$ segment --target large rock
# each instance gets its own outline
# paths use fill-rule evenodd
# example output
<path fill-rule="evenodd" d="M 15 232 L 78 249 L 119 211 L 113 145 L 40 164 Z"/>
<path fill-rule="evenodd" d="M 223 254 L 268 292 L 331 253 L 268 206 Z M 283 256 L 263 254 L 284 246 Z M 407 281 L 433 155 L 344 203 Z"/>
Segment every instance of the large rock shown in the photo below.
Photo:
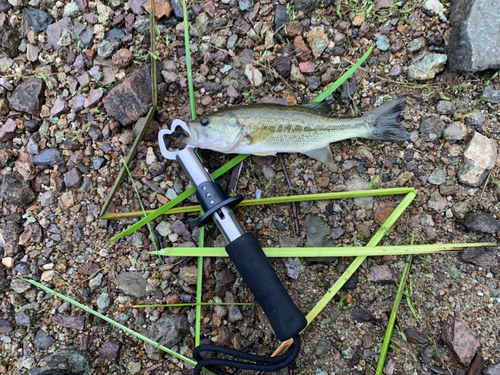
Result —
<path fill-rule="evenodd" d="M 149 333 L 148 337 L 163 346 L 170 348 L 178 343 L 189 330 L 187 319 L 183 315 L 163 314 L 162 317 L 152 324 L 150 326 L 148 332 Z M 152 358 L 158 357 L 163 352 L 150 344 L 146 344 L 146 353 Z"/>
<path fill-rule="evenodd" d="M 125 294 L 133 296 L 137 298 L 144 298 L 149 294 L 146 290 L 147 284 L 146 280 L 142 278 L 142 274 L 135 272 L 124 272 L 118 275 L 114 281 L 118 289 L 122 290 Z"/>
<path fill-rule="evenodd" d="M 434 78 L 436 74 L 440 73 L 444 70 L 447 59 L 447 55 L 443 54 L 429 53 L 417 62 L 409 66 L 408 71 L 408 78 L 412 80 L 428 80 Z"/>
<path fill-rule="evenodd" d="M 478 348 L 480 347 L 480 343 L 476 333 L 471 329 L 466 321 L 462 318 L 449 316 L 443 324 L 442 331 L 442 339 L 449 347 L 453 353 L 462 364 L 468 365 L 474 357 Z"/>
<path fill-rule="evenodd" d="M 495 140 L 492 140 L 476 132 L 475 131 L 473 137 L 466 149 L 464 155 L 464 163 L 466 167 L 459 174 L 459 178 L 460 182 L 473 187 L 478 187 L 482 185 L 489 172 L 495 165 L 497 158 L 497 144 Z"/>
<path fill-rule="evenodd" d="M 103 100 L 104 106 L 108 115 L 116 119 L 123 125 L 127 125 L 136 121 L 142 116 L 147 113 L 152 104 L 151 79 L 151 67 L 148 65 L 136 71 L 114 87 Z M 157 71 L 157 83 L 161 82 L 161 73 L 160 75 L 161 66 L 159 65 Z"/>
<path fill-rule="evenodd" d="M 9 104 L 10 108 L 17 111 L 24 112 L 34 115 L 39 115 L 42 103 L 43 103 L 43 93 L 44 83 L 42 79 L 38 78 L 31 78 L 24 81 L 16 87 L 10 99 Z"/>
<path fill-rule="evenodd" d="M 21 230 L 19 226 L 16 222 L 10 222 L 6 223 L 0 227 L 0 247 L 2 247 L 4 251 L 4 257 L 14 257 L 18 254 L 19 246 L 18 242 L 19 240 L 19 235 Z"/>
<path fill-rule="evenodd" d="M 453 23 L 448 44 L 448 48 L 449 66 L 451 70 L 462 71 L 480 71 L 488 69 L 500 69 L 500 19 L 496 11 L 492 11 L 498 9 L 498 0 L 457 0 L 453 2 L 451 18 Z"/>
<path fill-rule="evenodd" d="M 75 349 L 58 349 L 58 350 L 46 357 L 41 359 L 38 365 L 40 372 L 54 369 L 63 370 L 71 370 L 71 372 L 80 375 L 91 375 L 95 372 L 92 366 L 92 357 L 88 352 Z"/>
<path fill-rule="evenodd" d="M 20 174 L 16 172 L 12 172 L 3 176 L 2 181 L 2 185 L 0 191 L 0 199 L 17 206 L 24 207 L 28 206 L 35 198 L 35 194 L 31 188 L 24 180 Z"/>
<path fill-rule="evenodd" d="M 500 222 L 494 218 L 482 212 L 475 213 L 469 213 L 464 216 L 463 223 L 469 229 L 485 233 L 493 234 L 498 231 L 500 231 Z"/>
<path fill-rule="evenodd" d="M 65 17 L 55 23 L 51 24 L 47 27 L 46 33 L 47 33 L 48 44 L 52 46 L 55 50 L 59 50 L 62 48 L 62 44 L 67 44 L 65 43 L 60 43 L 60 39 L 65 31 L 67 32 L 71 31 L 73 25 L 70 17 Z"/>
<path fill-rule="evenodd" d="M 48 26 L 54 22 L 54 20 L 52 16 L 46 12 L 40 9 L 36 9 L 26 8 L 25 10 L 25 14 L 31 26 L 36 33 L 39 33 L 46 30 Z"/>

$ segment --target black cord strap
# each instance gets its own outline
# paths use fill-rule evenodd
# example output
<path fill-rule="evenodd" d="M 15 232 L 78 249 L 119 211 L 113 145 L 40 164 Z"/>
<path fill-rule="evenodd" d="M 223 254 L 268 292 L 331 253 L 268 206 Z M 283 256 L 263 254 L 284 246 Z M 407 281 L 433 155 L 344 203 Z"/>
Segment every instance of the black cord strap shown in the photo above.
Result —
<path fill-rule="evenodd" d="M 293 363 L 300 351 L 300 338 L 297 334 L 293 339 L 293 343 L 289 351 L 282 355 L 274 357 L 266 357 L 249 354 L 236 350 L 210 344 L 206 345 L 201 345 L 195 348 L 193 352 L 194 357 L 197 362 L 193 375 L 199 375 L 203 367 L 217 375 L 233 375 L 217 367 L 228 367 L 238 369 L 257 371 L 276 371 L 286 367 Z M 228 359 L 206 358 L 202 358 L 201 353 L 208 352 L 219 353 L 234 358 L 244 360 L 242 361 Z"/>

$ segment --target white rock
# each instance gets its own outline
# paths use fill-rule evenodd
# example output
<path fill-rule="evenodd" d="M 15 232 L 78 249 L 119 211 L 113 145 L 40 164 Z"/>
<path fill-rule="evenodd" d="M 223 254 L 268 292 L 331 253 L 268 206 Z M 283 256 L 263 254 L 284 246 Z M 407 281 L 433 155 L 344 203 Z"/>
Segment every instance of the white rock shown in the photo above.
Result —
<path fill-rule="evenodd" d="M 146 164 L 149 165 L 153 164 L 157 160 L 156 155 L 155 155 L 152 147 L 148 147 L 146 157 Z"/>
<path fill-rule="evenodd" d="M 447 20 L 446 16 L 444 14 L 445 8 L 439 0 L 427 0 L 424 4 L 423 6 L 423 10 L 432 15 L 437 15 L 441 18 L 440 19 L 442 22 L 446 22 Z"/>
<path fill-rule="evenodd" d="M 261 72 L 257 69 L 254 67 L 252 63 L 245 65 L 245 74 L 249 80 L 252 85 L 257 87 L 261 85 L 263 82 L 263 76 Z"/>
<path fill-rule="evenodd" d="M 41 281 L 44 281 L 49 282 L 53 279 L 55 272 L 53 270 L 49 270 L 42 273 L 41 277 Z"/>
<path fill-rule="evenodd" d="M 475 131 L 473 137 L 466 149 L 464 155 L 464 169 L 459 175 L 460 182 L 473 187 L 477 187 L 481 186 L 488 173 L 495 165 L 498 155 L 496 141 L 488 138 L 476 132 Z"/>

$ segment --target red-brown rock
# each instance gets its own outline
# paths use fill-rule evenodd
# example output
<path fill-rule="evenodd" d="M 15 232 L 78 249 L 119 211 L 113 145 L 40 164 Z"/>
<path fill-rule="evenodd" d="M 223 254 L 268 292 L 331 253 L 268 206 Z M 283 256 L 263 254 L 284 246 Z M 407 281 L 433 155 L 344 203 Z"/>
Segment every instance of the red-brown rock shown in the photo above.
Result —
<path fill-rule="evenodd" d="M 470 327 L 466 321 L 462 318 L 449 316 L 443 324 L 442 331 L 442 338 L 450 348 L 452 352 L 462 364 L 467 365 L 471 362 L 475 355 L 477 350 L 480 346 L 480 343 L 476 333 Z"/>

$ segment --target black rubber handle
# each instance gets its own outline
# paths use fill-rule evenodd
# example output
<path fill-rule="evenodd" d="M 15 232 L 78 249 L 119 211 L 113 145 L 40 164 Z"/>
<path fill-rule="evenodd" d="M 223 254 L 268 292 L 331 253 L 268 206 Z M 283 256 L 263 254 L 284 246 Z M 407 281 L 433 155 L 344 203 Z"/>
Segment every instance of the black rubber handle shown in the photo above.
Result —
<path fill-rule="evenodd" d="M 227 252 L 245 282 L 264 311 L 271 324 L 277 337 L 281 341 L 285 341 L 295 336 L 303 330 L 306 326 L 307 322 L 304 316 L 294 303 L 288 294 L 258 242 L 255 238 L 252 233 L 248 232 L 226 246 Z"/>

